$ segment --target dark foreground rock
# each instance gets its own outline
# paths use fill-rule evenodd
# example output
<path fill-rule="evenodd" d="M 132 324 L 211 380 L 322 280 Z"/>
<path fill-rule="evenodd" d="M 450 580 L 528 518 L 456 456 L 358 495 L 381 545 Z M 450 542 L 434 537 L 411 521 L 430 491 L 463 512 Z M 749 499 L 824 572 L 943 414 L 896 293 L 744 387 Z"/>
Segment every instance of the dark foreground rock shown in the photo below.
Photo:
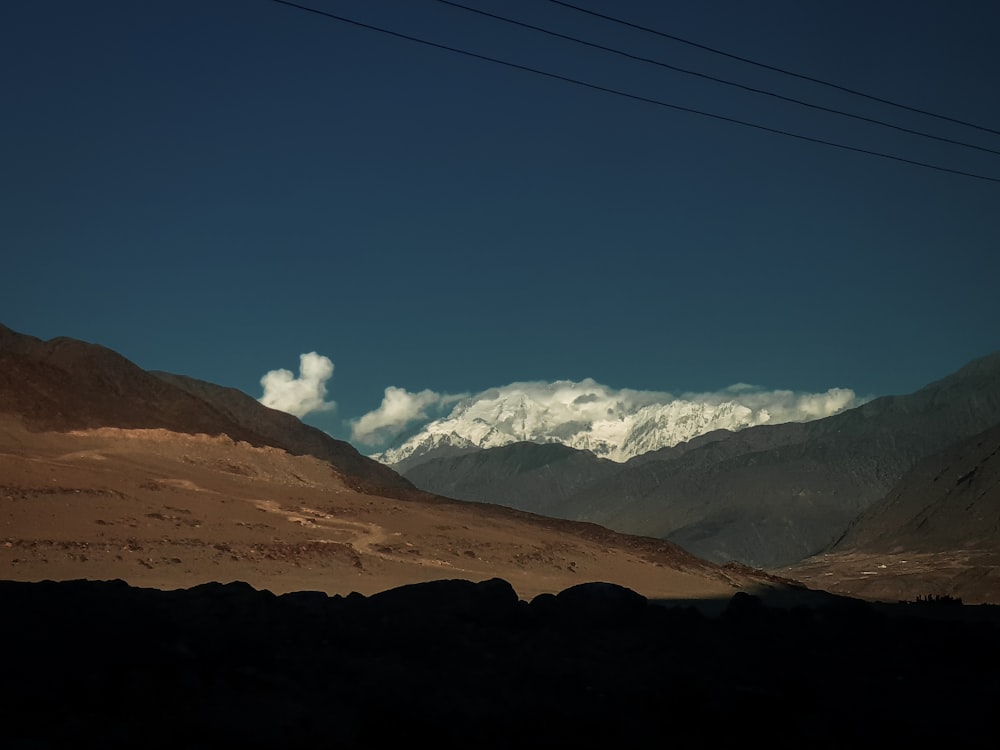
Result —
<path fill-rule="evenodd" d="M 439 747 L 615 746 L 638 741 L 662 743 L 766 740 L 768 747 L 837 747 L 946 741 L 949 747 L 981 745 L 995 734 L 995 710 L 1000 693 L 1000 628 L 990 607 L 901 606 L 895 614 L 858 602 L 780 609 L 741 593 L 715 618 L 691 608 L 658 606 L 612 584 L 586 584 L 524 603 L 504 580 L 440 581 L 396 589 L 373 596 L 330 597 L 313 591 L 278 596 L 240 584 L 210 584 L 176 592 L 133 588 L 122 582 L 0 583 L 0 680 L 5 748 L 41 748 L 78 746 L 180 748 L 376 747 L 427 742 Z"/>

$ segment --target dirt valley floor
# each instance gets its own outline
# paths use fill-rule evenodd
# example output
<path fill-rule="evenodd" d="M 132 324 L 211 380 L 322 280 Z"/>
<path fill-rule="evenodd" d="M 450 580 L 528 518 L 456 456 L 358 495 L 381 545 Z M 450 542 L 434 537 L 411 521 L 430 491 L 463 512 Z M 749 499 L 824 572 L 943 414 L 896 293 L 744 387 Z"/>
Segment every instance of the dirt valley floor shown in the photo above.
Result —
<path fill-rule="evenodd" d="M 775 573 L 794 579 L 812 588 L 867 600 L 893 603 L 931 598 L 954 598 L 973 605 L 979 604 L 1000 605 L 1000 556 L 996 550 L 971 549 L 946 552 L 913 552 L 879 553 L 855 551 L 819 555 Z"/>
<path fill-rule="evenodd" d="M 509 510 L 437 499 L 418 493 L 391 498 L 359 493 L 326 462 L 270 448 L 255 448 L 223 437 L 191 436 L 159 430 L 102 429 L 72 433 L 29 433 L 9 420 L 0 427 L 0 569 L 3 577 L 17 580 L 122 579 L 139 586 L 176 589 L 210 581 L 242 581 L 276 593 L 300 590 L 370 594 L 406 583 L 452 578 L 509 580 L 523 599 L 592 579 L 623 584 L 651 598 L 727 597 L 753 582 L 735 571 L 727 574 L 665 544 L 613 534 L 596 527 L 545 519 Z"/>

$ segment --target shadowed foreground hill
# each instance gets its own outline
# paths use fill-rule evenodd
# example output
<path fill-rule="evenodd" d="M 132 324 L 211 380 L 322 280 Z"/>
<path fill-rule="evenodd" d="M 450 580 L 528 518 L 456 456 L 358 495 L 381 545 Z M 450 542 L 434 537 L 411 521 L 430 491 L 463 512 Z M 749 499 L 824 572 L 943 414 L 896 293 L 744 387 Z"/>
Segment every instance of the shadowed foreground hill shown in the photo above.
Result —
<path fill-rule="evenodd" d="M 5 746 L 59 749 L 86 742 L 108 748 L 279 747 L 284 748 L 422 746 L 441 748 L 615 747 L 759 742 L 770 748 L 903 746 L 982 747 L 994 738 L 996 697 L 1000 692 L 1000 631 L 983 608 L 942 607 L 935 620 L 913 604 L 894 615 L 851 600 L 814 608 L 776 609 L 744 593 L 734 597 L 720 617 L 708 617 L 693 609 L 656 606 L 626 588 L 589 583 L 523 602 L 503 579 L 481 582 L 438 580 L 368 596 L 329 597 L 312 591 L 277 596 L 242 584 L 213 584 L 177 591 L 134 589 L 120 582 L 0 583 L 4 617 L 0 619 L 0 688 L 5 696 Z"/>

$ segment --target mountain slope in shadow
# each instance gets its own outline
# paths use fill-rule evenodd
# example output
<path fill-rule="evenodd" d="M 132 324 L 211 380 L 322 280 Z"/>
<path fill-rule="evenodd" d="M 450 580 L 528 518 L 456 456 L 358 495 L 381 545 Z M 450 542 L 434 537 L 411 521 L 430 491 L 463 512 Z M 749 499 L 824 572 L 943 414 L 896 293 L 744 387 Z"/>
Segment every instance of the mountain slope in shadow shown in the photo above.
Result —
<path fill-rule="evenodd" d="M 598 466 L 595 458 L 578 458 L 570 471 L 560 471 L 559 464 L 570 466 L 565 457 L 550 465 L 543 484 L 537 481 L 543 469 L 536 466 L 530 474 L 504 478 L 505 499 L 491 486 L 497 472 L 491 462 L 505 463 L 509 457 L 492 449 L 467 456 L 432 460 L 404 474 L 421 488 L 468 499 L 486 498 L 528 510 L 544 506 L 553 515 L 598 523 L 623 532 L 671 539 L 699 556 L 718 562 L 733 560 L 759 567 L 783 567 L 821 551 L 838 539 L 853 519 L 881 497 L 922 457 L 1000 422 L 1000 353 L 973 361 L 955 373 L 908 396 L 883 397 L 846 412 L 814 422 L 754 427 L 736 433 L 705 435 L 697 445 L 677 446 L 637 457 L 616 470 Z M 488 480 L 477 482 L 471 466 L 476 466 Z M 553 488 L 546 499 L 538 491 L 545 486 Z"/>
<path fill-rule="evenodd" d="M 974 603 L 1000 604 L 1000 424 L 919 461 L 887 494 L 857 517 L 839 540 L 827 550 L 783 570 L 784 574 L 841 594 L 890 601 L 942 596 Z"/>
<path fill-rule="evenodd" d="M 918 462 L 889 493 L 859 516 L 832 548 L 831 552 L 863 549 L 875 552 L 941 552 L 959 549 L 976 549 L 1000 551 L 1000 423 L 990 429 L 955 444 Z"/>

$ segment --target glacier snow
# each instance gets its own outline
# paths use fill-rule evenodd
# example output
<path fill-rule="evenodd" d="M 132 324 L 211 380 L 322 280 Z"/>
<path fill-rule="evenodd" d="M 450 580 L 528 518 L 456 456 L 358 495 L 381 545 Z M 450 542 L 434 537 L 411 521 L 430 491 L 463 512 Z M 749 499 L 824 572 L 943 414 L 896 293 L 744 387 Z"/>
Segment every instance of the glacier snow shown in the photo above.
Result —
<path fill-rule="evenodd" d="M 768 390 L 740 383 L 718 392 L 675 396 L 670 393 L 610 388 L 588 378 L 582 381 L 522 382 L 487 390 L 458 402 L 447 416 L 432 421 L 402 443 L 372 457 L 391 466 L 443 448 L 470 450 L 497 447 L 520 441 L 543 443 L 558 442 L 620 463 L 646 452 L 675 445 L 719 428 L 734 431 L 752 426 L 822 418 L 862 403 L 851 389 L 833 388 L 821 393 L 804 393 L 785 390 Z"/>

